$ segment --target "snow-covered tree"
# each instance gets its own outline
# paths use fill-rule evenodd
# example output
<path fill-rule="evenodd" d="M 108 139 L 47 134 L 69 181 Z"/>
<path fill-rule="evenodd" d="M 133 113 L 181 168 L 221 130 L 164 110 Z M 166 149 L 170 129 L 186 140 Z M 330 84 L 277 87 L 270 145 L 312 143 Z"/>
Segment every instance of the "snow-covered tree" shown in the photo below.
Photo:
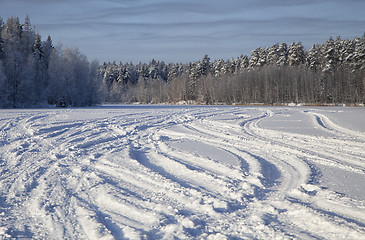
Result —
<path fill-rule="evenodd" d="M 267 49 L 267 64 L 274 65 L 276 65 L 279 59 L 279 55 L 278 52 L 279 48 L 279 44 L 277 43 L 272 46 L 268 48 Z"/>
<path fill-rule="evenodd" d="M 338 57 L 335 46 L 335 43 L 332 37 L 330 37 L 322 46 L 322 69 L 323 73 L 326 73 L 333 74 L 334 71 L 337 66 L 338 61 Z"/>
<path fill-rule="evenodd" d="M 355 38 L 354 41 L 355 47 L 351 62 L 352 69 L 355 70 L 360 70 L 365 69 L 365 32 L 362 38 Z"/>
<path fill-rule="evenodd" d="M 288 64 L 291 66 L 296 66 L 301 65 L 305 63 L 306 57 L 305 53 L 304 48 L 300 42 L 299 43 L 295 43 L 295 41 L 288 49 Z"/>
<path fill-rule="evenodd" d="M 153 79 L 157 79 L 159 74 L 158 69 L 158 64 L 154 59 L 150 62 L 148 70 L 148 74 L 149 78 Z"/>
<path fill-rule="evenodd" d="M 50 76 L 49 89 L 49 98 L 51 103 L 61 106 L 82 106 L 94 104 L 93 98 L 95 91 L 96 92 L 94 88 L 99 84 L 95 80 L 97 79 L 96 72 L 91 69 L 86 57 L 80 53 L 78 49 L 73 49 L 67 48 L 63 50 L 60 46 L 52 52 L 48 70 L 49 78 Z"/>
<path fill-rule="evenodd" d="M 276 64 L 279 66 L 283 66 L 288 64 L 288 48 L 286 43 L 282 43 L 277 50 L 277 60 Z"/>
<path fill-rule="evenodd" d="M 5 73 L 3 67 L 3 63 L 1 59 L 0 60 L 0 108 L 3 108 L 10 107 L 9 96 L 9 92 L 7 88 L 7 81 Z"/>
<path fill-rule="evenodd" d="M 211 69 L 210 58 L 209 59 L 208 55 L 204 55 L 204 56 L 201 63 L 201 67 L 202 67 L 201 71 L 201 75 L 205 76 L 211 73 Z"/>
<path fill-rule="evenodd" d="M 49 80 L 49 97 L 48 102 L 51 104 L 55 104 L 62 107 L 62 106 L 66 106 L 66 77 L 65 75 L 67 70 L 63 62 L 61 46 L 57 46 L 51 54 L 50 59 L 48 70 Z"/>
<path fill-rule="evenodd" d="M 180 76 L 184 73 L 183 64 L 176 63 L 178 64 L 170 64 L 167 70 L 168 70 L 168 82 L 172 80 L 172 79 Z"/>
<path fill-rule="evenodd" d="M 0 16 L 0 60 L 4 58 L 5 54 L 4 53 L 4 42 L 2 36 L 2 31 L 4 27 L 4 22 L 2 18 Z"/>
<path fill-rule="evenodd" d="M 258 48 L 257 48 L 252 51 L 251 52 L 251 56 L 249 62 L 249 69 L 252 70 L 256 69 L 265 65 L 267 60 L 266 57 L 267 57 L 267 53 L 266 49 L 260 47 Z"/>
<path fill-rule="evenodd" d="M 24 65 L 25 61 L 25 57 L 20 50 L 22 32 L 22 28 L 18 17 L 10 17 L 7 21 L 2 30 L 1 35 L 4 42 L 4 67 L 7 80 L 6 88 L 7 88 L 9 95 L 10 101 L 13 107 L 17 107 L 19 95 L 18 95 L 19 85 L 21 78 L 22 69 Z"/>
<path fill-rule="evenodd" d="M 21 50 L 22 50 L 24 55 L 27 56 L 32 53 L 33 47 L 35 41 L 36 35 L 35 31 L 33 31 L 31 24 L 30 19 L 28 15 L 27 14 L 25 18 L 25 22 L 22 26 L 21 41 Z"/>
<path fill-rule="evenodd" d="M 47 68 L 48 66 L 51 54 L 54 48 L 53 45 L 52 40 L 50 36 L 48 36 L 46 40 L 42 43 L 42 52 L 45 60 L 46 66 Z"/>
<path fill-rule="evenodd" d="M 247 70 L 247 69 L 249 65 L 249 60 L 248 56 L 244 55 L 241 55 L 239 58 L 239 67 L 238 65 L 239 72 L 241 72 L 245 70 Z"/>
<path fill-rule="evenodd" d="M 44 50 L 48 50 L 49 49 L 43 47 L 43 43 L 42 42 L 40 34 L 36 34 L 36 38 L 33 47 L 33 54 L 28 57 L 32 59 L 32 66 L 34 70 L 35 77 L 33 85 L 34 85 L 35 91 L 36 102 L 40 102 L 42 103 L 46 101 L 47 99 L 47 89 L 48 85 L 47 74 L 47 70 L 49 58 L 49 55 L 46 59 L 46 56 L 44 52 Z"/>
<path fill-rule="evenodd" d="M 0 17 L 0 80 L 1 88 L 0 93 L 1 107 L 21 107 L 38 106 L 45 103 L 48 99 L 50 103 L 59 103 L 63 102 L 70 105 L 87 105 L 92 103 L 90 92 L 95 83 L 90 81 L 92 75 L 90 65 L 85 56 L 81 54 L 78 50 L 62 49 L 54 49 L 50 36 L 43 43 L 40 35 L 32 28 L 29 16 L 27 14 L 24 24 L 21 24 L 18 17 L 10 17 L 5 24 Z"/>
<path fill-rule="evenodd" d="M 321 56 L 322 58 L 321 51 L 321 46 L 319 45 L 313 45 L 309 50 L 307 60 L 307 67 L 312 70 L 316 72 L 320 70 L 321 66 Z"/>
<path fill-rule="evenodd" d="M 363 39 L 345 41 L 337 39 L 334 44 L 333 52 L 326 50 L 324 44 L 314 45 L 307 54 L 301 43 L 294 43 L 289 46 L 285 43 L 277 44 L 267 48 L 257 48 L 252 51 L 251 57 L 243 56 L 226 60 L 219 59 L 211 63 L 206 54 L 203 59 L 185 64 L 165 64 L 161 62 L 153 61 L 137 65 L 129 64 L 129 69 L 136 72 L 136 77 L 127 77 L 133 79 L 140 79 L 127 85 L 113 85 L 118 87 L 125 99 L 148 102 L 192 100 L 208 103 L 229 103 L 236 102 L 247 103 L 251 102 L 278 103 L 294 101 L 319 102 L 330 102 L 339 101 L 341 95 L 345 94 L 343 89 L 355 89 L 351 91 L 347 90 L 349 96 L 358 96 L 350 99 L 359 99 L 363 88 L 361 67 L 365 65 L 361 61 L 363 57 Z M 111 63 L 100 67 L 105 82 L 109 82 L 109 87 L 115 81 L 119 81 L 125 73 L 125 69 L 118 75 L 107 69 L 115 64 Z M 334 63 L 329 56 L 333 53 L 338 56 L 333 69 L 335 70 L 333 75 L 322 72 L 329 62 Z M 350 74 L 348 70 L 351 66 L 354 72 Z M 341 89 L 341 84 L 346 87 Z"/>
<path fill-rule="evenodd" d="M 99 71 L 99 63 L 96 59 L 90 63 L 89 77 L 90 83 L 90 104 L 96 104 L 100 103 L 104 101 L 106 96 L 106 87 L 103 81 L 102 82 L 102 77 Z"/>
<path fill-rule="evenodd" d="M 221 74 L 225 74 L 225 72 L 224 67 L 225 63 L 223 59 L 219 59 L 213 63 L 213 66 L 214 76 L 220 76 Z"/>
<path fill-rule="evenodd" d="M 230 75 L 235 73 L 236 71 L 237 66 L 236 62 L 233 58 L 231 59 L 227 61 L 226 60 L 225 69 L 226 73 L 228 73 Z"/>

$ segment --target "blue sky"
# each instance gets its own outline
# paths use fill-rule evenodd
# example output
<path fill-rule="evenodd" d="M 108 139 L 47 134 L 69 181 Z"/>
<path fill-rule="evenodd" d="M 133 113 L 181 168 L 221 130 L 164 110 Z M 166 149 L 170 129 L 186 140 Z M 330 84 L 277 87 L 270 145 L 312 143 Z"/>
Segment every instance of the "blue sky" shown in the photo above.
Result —
<path fill-rule="evenodd" d="M 66 47 L 76 47 L 91 60 L 98 59 L 101 63 L 105 61 L 140 62 L 148 62 L 152 59 L 161 60 L 168 62 L 185 62 L 198 60 L 202 58 L 204 54 L 208 54 L 212 60 L 220 58 L 227 59 L 241 55 L 250 55 L 250 51 L 257 47 L 267 47 L 277 43 L 285 42 L 289 44 L 293 42 L 302 42 L 307 50 L 315 43 L 322 43 L 331 37 L 353 38 L 357 36 L 361 37 L 365 31 L 365 0 L 219 0 L 75 0 L 0 0 L 0 16 L 6 21 L 9 16 L 18 16 L 23 23 L 26 14 L 29 14 L 31 21 L 44 40 L 50 35 L 56 45 L 59 41 Z"/>

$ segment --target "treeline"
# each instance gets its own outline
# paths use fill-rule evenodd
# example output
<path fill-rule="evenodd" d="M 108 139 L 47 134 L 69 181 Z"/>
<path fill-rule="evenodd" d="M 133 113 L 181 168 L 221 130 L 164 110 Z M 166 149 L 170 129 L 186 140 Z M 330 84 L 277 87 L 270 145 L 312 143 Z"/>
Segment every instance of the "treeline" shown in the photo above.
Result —
<path fill-rule="evenodd" d="M 0 17 L 0 107 L 37 107 L 52 104 L 59 106 L 84 106 L 99 103 L 103 100 L 103 93 L 102 80 L 98 71 L 99 64 L 96 62 L 89 63 L 86 57 L 80 53 L 77 49 L 62 49 L 62 47 L 54 47 L 50 36 L 43 42 L 41 37 L 32 27 L 28 16 L 26 16 L 24 24 L 20 22 L 18 17 L 11 17 L 5 22 Z"/>
<path fill-rule="evenodd" d="M 185 64 L 179 63 L 167 63 L 153 60 L 149 63 L 134 64 L 130 63 L 105 63 L 101 66 L 95 61 L 89 63 L 86 57 L 76 49 L 54 47 L 50 35 L 44 42 L 31 25 L 29 17 L 27 15 L 24 23 L 20 23 L 18 16 L 9 18 L 6 23 L 0 17 L 0 107 L 33 107 L 46 106 L 50 104 L 58 106 L 84 106 L 107 102 L 126 103 L 130 102 L 151 103 L 174 103 L 181 102 L 207 104 L 238 104 L 261 103 L 265 104 L 298 103 L 318 104 L 349 103 L 354 104 L 365 103 L 365 36 L 352 39 L 330 38 L 324 43 L 315 45 L 306 52 L 301 43 L 285 44 L 275 44 L 271 47 L 254 49 L 249 56 L 241 56 L 235 59 L 224 60 L 220 59 L 212 61 L 206 54 L 201 60 Z"/>
<path fill-rule="evenodd" d="M 275 44 L 271 47 L 254 49 L 249 56 L 241 56 L 235 59 L 225 60 L 221 59 L 211 62 L 208 56 L 204 56 L 202 60 L 185 64 L 166 64 L 162 62 L 153 60 L 149 64 L 115 63 L 104 63 L 99 69 L 107 89 L 106 101 L 113 102 L 169 103 L 175 103 L 180 101 L 193 102 L 205 104 L 238 104 L 261 103 L 265 104 L 298 103 L 318 104 L 349 103 L 356 104 L 365 102 L 365 35 L 361 38 L 348 39 L 330 38 L 324 43 L 315 45 L 308 51 L 305 50 L 301 43 L 285 44 Z"/>

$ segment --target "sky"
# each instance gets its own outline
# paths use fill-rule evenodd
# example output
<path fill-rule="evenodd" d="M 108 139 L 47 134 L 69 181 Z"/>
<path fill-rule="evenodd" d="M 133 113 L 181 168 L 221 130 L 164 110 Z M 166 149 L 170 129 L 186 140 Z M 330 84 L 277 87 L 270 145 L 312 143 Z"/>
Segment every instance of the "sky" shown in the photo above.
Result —
<path fill-rule="evenodd" d="M 345 39 L 351 39 L 355 37 L 362 37 L 365 32 L 365 0 L 180 0 L 0 0 L 0 15 L 5 22 L 10 16 L 18 16 L 23 23 L 27 13 L 30 17 L 31 23 L 41 35 L 44 41 L 50 34 L 55 46 L 60 43 L 65 47 L 75 47 L 88 57 L 89 61 L 96 59 L 100 62 L 143 62 L 147 63 L 153 59 L 167 62 L 187 62 L 199 60 L 206 54 L 213 60 L 235 58 L 243 54 L 250 56 L 252 50 L 258 47 L 268 47 L 276 43 L 286 43 L 301 42 L 307 50 L 314 44 L 325 42 L 330 36 L 334 37 L 340 36 Z"/>

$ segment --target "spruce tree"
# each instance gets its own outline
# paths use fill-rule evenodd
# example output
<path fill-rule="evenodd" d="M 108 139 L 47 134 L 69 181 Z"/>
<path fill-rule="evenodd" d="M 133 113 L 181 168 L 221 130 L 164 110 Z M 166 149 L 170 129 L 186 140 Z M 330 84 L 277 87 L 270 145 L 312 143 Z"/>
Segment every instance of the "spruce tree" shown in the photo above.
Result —
<path fill-rule="evenodd" d="M 2 31 L 4 27 L 4 23 L 2 18 L 0 16 L 0 60 L 3 59 L 5 54 L 4 53 L 4 42 L 2 36 Z"/>

